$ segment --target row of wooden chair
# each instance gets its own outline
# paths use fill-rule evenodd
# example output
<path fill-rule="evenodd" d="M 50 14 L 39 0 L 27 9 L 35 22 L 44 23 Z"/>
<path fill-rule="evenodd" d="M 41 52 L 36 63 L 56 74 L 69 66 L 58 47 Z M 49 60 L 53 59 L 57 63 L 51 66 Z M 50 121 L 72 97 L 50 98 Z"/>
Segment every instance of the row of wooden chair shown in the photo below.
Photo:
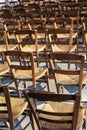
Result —
<path fill-rule="evenodd" d="M 83 85 L 86 81 L 86 73 L 87 72 L 83 73 L 84 65 L 84 58 L 83 56 L 75 55 L 75 54 L 57 53 L 54 52 L 49 54 L 49 58 L 52 71 L 57 87 L 57 89 L 58 93 L 61 86 L 61 85 L 65 87 L 65 85 L 69 85 L 73 87 L 75 86 L 73 85 L 77 85 L 79 94 L 78 96 L 74 95 L 59 94 L 55 94 L 53 92 L 49 93 L 49 87 L 53 87 L 52 86 L 47 84 L 47 92 L 41 92 L 37 93 L 37 88 L 33 88 L 33 91 L 30 91 L 29 88 L 26 90 L 24 92 L 25 95 L 27 100 L 28 100 L 29 106 L 31 108 L 31 112 L 32 112 L 38 126 L 39 127 L 42 127 L 40 126 L 38 125 L 44 125 L 43 127 L 50 127 L 50 125 L 48 123 L 45 125 L 41 121 L 41 124 L 38 124 L 39 119 L 37 117 L 36 104 L 34 107 L 30 99 L 31 97 L 36 99 L 41 100 L 47 101 L 50 100 L 51 102 L 47 104 L 43 104 L 45 105 L 41 111 L 40 109 L 40 112 L 45 111 L 49 111 L 49 115 L 51 111 L 52 113 L 56 112 L 56 114 L 52 114 L 53 116 L 58 116 L 57 112 L 66 112 L 68 111 L 64 111 L 64 105 L 68 107 L 69 112 L 72 112 L 72 108 L 73 106 L 72 104 L 68 102 L 68 105 L 66 101 L 66 103 L 61 103 L 60 108 L 58 102 L 59 101 L 59 102 L 63 101 L 60 99 L 62 98 L 64 102 L 66 99 L 70 101 L 74 99 L 72 98 L 73 96 L 75 100 L 76 99 L 76 105 L 73 112 L 75 112 L 75 121 L 72 117 L 73 121 L 73 124 L 72 129 L 76 129 L 74 128 L 77 127 L 81 126 L 83 121 L 85 121 L 85 107 L 83 106 L 79 107 L 81 99 L 80 95 L 82 91 L 82 83 Z M 17 86 L 15 87 L 19 87 L 17 80 L 24 81 L 24 85 L 25 83 L 25 81 L 33 81 L 33 83 L 34 85 L 36 81 L 34 80 L 37 80 L 42 77 L 42 74 L 40 70 L 43 70 L 43 76 L 47 69 L 41 68 L 39 69 L 38 67 L 39 75 L 36 75 L 37 74 L 36 69 L 38 68 L 34 68 L 33 58 L 33 54 L 28 52 L 14 51 L 6 51 L 5 54 L 9 67 Z M 57 121 L 55 121 L 54 122 L 55 123 L 57 122 L 57 125 L 52 125 L 51 127 L 54 129 L 53 126 L 56 126 L 56 129 L 58 126 L 59 130 L 61 127 L 61 125 L 58 125 L 58 121 L 59 118 L 55 117 L 55 120 L 57 119 Z M 73 68 L 71 71 L 67 69 L 67 64 L 67 59 L 71 64 L 71 68 Z M 51 121 L 47 119 L 50 118 L 50 117 L 45 115 L 45 116 L 41 114 L 42 115 L 41 118 L 42 120 L 43 118 L 44 122 L 46 117 L 46 121 Z M 8 88 L 4 86 L 4 92 L 5 90 L 7 95 Z M 62 123 L 66 123 L 67 122 L 65 116 L 64 118 L 64 122 Z M 61 66 L 64 66 L 65 70 L 61 69 Z M 68 126 L 62 125 L 62 126 L 63 127 L 70 127 L 67 125 Z M 54 117 L 52 117 L 51 116 L 52 122 L 54 119 Z M 77 118 L 79 120 L 77 124 L 76 122 Z M 53 103 L 54 99 L 57 103 Z M 59 121 L 60 124 L 62 122 L 62 118 L 61 118 L 61 122 Z M 29 63 L 29 62 L 31 62 L 31 68 Z M 79 117 L 77 116 L 76 118 L 76 114 L 80 116 Z M 77 67 L 76 71 L 75 72 L 76 65 Z M 13 99 L 14 101 L 18 99 Z M 26 107 L 23 107 L 23 111 L 24 109 Z M 43 114 L 48 114 L 46 113 L 48 112 L 44 113 Z M 16 64 L 14 64 L 15 62 L 16 60 Z M 64 65 L 62 65 L 63 63 L 64 61 Z M 8 98 L 6 97 L 6 99 L 10 99 Z M 85 123 L 84 125 L 84 129 L 85 127 Z M 66 98 L 71 97 L 68 99 Z M 20 98 L 18 101 L 21 100 Z M 60 116 L 64 116 L 64 113 L 63 115 Z M 62 59 L 63 61 L 63 62 L 61 61 Z M 69 124 L 71 122 L 70 120 Z M 30 55 L 30 60 L 29 58 Z M 48 79 L 48 74 L 47 77 Z M 78 113 L 79 110 L 79 115 Z M 69 116 L 68 113 L 67 115 Z M 59 59 L 59 63 L 58 61 Z M 75 61 L 75 65 L 74 63 Z M 46 78 L 45 76 L 44 78 Z M 18 91 L 20 91 L 19 89 Z M 36 90 L 36 94 L 35 92 Z M 29 95 L 29 99 L 28 97 Z M 1 98 L 3 98 L 2 96 Z M 76 96 L 77 98 L 75 98 Z M 54 109 L 55 107 L 55 111 Z M 71 113 L 70 115 L 72 115 Z M 13 128 L 11 129 L 13 130 Z M 40 129 L 42 128 L 38 128 Z M 55 68 L 56 67 L 58 68 Z M 35 73 L 36 71 L 36 74 Z M 2 99 L 1 100 L 2 102 Z M 30 110 L 29 111 L 30 113 Z M 57 110 L 59 111 L 56 111 Z"/>
<path fill-rule="evenodd" d="M 74 130 L 82 126 L 83 126 L 83 130 L 85 127 L 85 106 L 80 106 L 80 95 L 78 94 L 75 95 L 59 94 L 41 92 L 42 91 L 36 92 L 31 91 L 29 92 L 28 90 L 24 92 L 24 93 L 29 104 L 29 106 L 37 124 L 38 128 L 41 130 L 43 126 L 43 129 L 50 129 L 51 126 L 51 129 L 54 129 L 55 127 L 61 129 L 66 128 L 70 128 L 73 130 Z M 0 104 L 0 108 L 4 108 L 2 109 L 4 110 L 0 109 L 1 116 L 0 117 L 1 122 L 2 120 L 7 123 L 8 122 L 10 122 L 10 129 L 13 130 L 14 130 L 14 124 L 13 120 L 23 113 L 23 112 L 27 105 L 27 102 L 22 99 L 14 98 L 9 98 L 8 87 L 7 87 L 3 86 L 5 87 L 0 87 L 0 93 L 3 93 L 4 95 L 0 97 L 1 101 Z M 42 110 L 41 110 L 36 107 L 35 100 L 33 103 L 33 99 L 38 99 L 36 100 L 42 101 L 40 100 L 47 101 L 42 108 Z M 64 104 L 64 101 L 69 101 L 67 100 L 71 101 L 74 100 L 74 104 L 73 106 L 73 102 L 69 103 L 65 102 Z M 64 109 L 64 105 L 65 107 L 67 109 Z M 6 112 L 6 108 L 7 106 L 7 110 Z M 39 115 L 36 113 L 40 113 Z M 65 118 L 67 117 L 68 115 L 68 118 Z M 71 118 L 69 118 L 70 117 L 71 115 Z M 62 119 L 63 116 L 63 121 Z M 32 97 L 32 101 L 31 99 Z M 50 117 L 51 115 L 51 119 Z M 58 117 L 59 115 L 59 119 Z M 61 118 L 61 122 L 60 120 Z M 67 126 L 66 124 L 67 122 Z M 48 102 L 49 101 L 51 102 Z"/>
<path fill-rule="evenodd" d="M 23 90 L 20 90 L 22 85 L 21 86 L 20 81 L 22 81 L 25 88 L 24 91 L 24 94 L 28 102 L 28 107 L 30 108 L 28 111 L 32 121 L 32 126 L 33 130 L 37 129 L 36 128 L 36 126 L 34 129 L 35 122 L 33 122 L 32 115 L 33 115 L 39 130 L 46 129 L 54 129 L 55 126 L 57 130 L 58 129 L 65 128 L 67 129 L 71 127 L 72 130 L 74 130 L 80 127 L 81 127 L 86 130 L 86 123 L 85 116 L 86 107 L 82 105 L 80 105 L 82 96 L 82 90 L 83 86 L 86 82 L 86 71 L 84 71 L 84 58 L 82 55 L 78 55 L 80 52 L 80 54 L 84 52 L 81 52 L 75 51 L 77 48 L 77 42 L 75 46 L 72 41 L 75 37 L 73 37 L 72 33 L 77 35 L 77 29 L 74 33 L 72 28 L 70 29 L 66 29 L 66 37 L 63 33 L 64 27 L 67 24 L 64 24 L 63 28 L 57 28 L 58 21 L 54 23 L 56 29 L 51 29 L 43 30 L 46 20 L 42 20 L 44 21 L 40 27 L 39 25 L 29 26 L 32 24 L 28 23 L 28 29 L 26 30 L 23 29 L 21 30 L 19 25 L 19 29 L 12 29 L 12 26 L 10 22 L 10 26 L 11 25 L 9 29 L 7 28 L 8 24 L 6 25 L 6 21 L 4 20 L 5 37 L 4 39 L 5 41 L 7 37 L 7 43 L 11 43 L 13 47 L 14 43 L 16 43 L 17 47 L 12 49 L 9 45 L 5 50 L 5 47 L 1 53 L 5 57 L 3 62 L 2 67 L 8 63 L 8 66 L 6 68 L 6 72 L 4 68 L 0 70 L 2 70 L 1 76 L 7 73 L 10 69 L 11 76 L 15 82 L 16 89 L 19 95 Z M 49 68 L 37 67 L 35 66 L 35 56 L 33 52 L 35 52 L 34 48 L 35 46 L 33 43 L 35 39 L 36 41 L 36 47 L 38 46 L 37 41 L 37 35 L 39 34 L 38 42 L 41 47 L 45 45 L 47 48 L 45 49 L 49 49 L 49 46 L 44 43 L 50 44 L 51 51 L 45 50 L 48 51 L 46 55 L 47 57 L 47 65 L 49 65 L 51 72 L 52 77 L 55 81 L 56 89 L 57 94 L 54 94 L 53 91 L 50 93 L 52 87 L 50 83 L 49 77 Z M 13 118 L 12 115 L 12 110 L 8 93 L 9 86 L 2 88 L 1 86 L 1 91 L 4 90 L 6 92 L 5 97 L 7 94 L 6 100 L 6 104 L 9 116 L 7 117 L 11 117 L 11 118 L 3 121 L 7 121 L 11 120 L 10 124 L 12 125 L 11 129 L 14 130 L 13 119 L 15 119 L 14 115 Z M 74 85 L 77 86 L 78 92 L 80 94 L 75 94 L 71 95 L 64 94 L 64 90 L 65 86 L 71 87 L 70 86 L 74 87 Z M 40 86 L 43 80 L 46 84 L 47 82 L 47 92 L 40 92 L 42 91 L 37 92 L 37 86 L 40 82 Z M 21 105 L 22 111 L 18 113 L 17 117 L 21 114 L 22 114 L 27 106 L 27 102 L 19 98 L 17 104 L 19 108 L 19 104 L 18 103 L 20 99 L 20 101 L 24 101 L 20 104 Z M 39 100 L 47 101 L 43 105 L 42 109 L 37 109 L 39 103 L 41 104 L 41 102 L 38 102 L 37 103 L 35 99 Z M 68 37 L 69 39 L 70 47 L 72 47 L 75 49 L 69 49 L 69 53 L 66 53 L 67 51 L 64 46 L 67 46 L 66 41 L 68 42 Z M 26 81 L 29 81 L 33 83 L 33 91 L 30 91 L 30 88 L 28 88 L 28 84 L 26 84 Z M 86 30 L 87 29 L 83 28 L 83 35 L 85 45 L 86 43 Z M 61 50 L 62 48 L 62 53 L 58 52 L 59 51 L 54 49 L 56 48 L 57 50 L 57 43 Z M 74 105 L 69 101 L 71 100 L 75 100 Z M 13 42 L 12 37 L 14 40 L 16 36 L 16 38 L 17 42 Z M 42 61 L 39 56 L 38 59 L 36 57 L 36 61 L 40 60 Z M 30 46 L 32 46 L 29 51 L 29 44 L 27 43 L 31 43 Z M 13 100 L 14 100 L 14 105 L 16 99 L 15 99 L 11 99 L 13 104 Z M 67 121 L 72 125 L 66 125 Z M 30 22 L 35 24 L 35 21 L 31 20 L 32 21 Z M 61 89 L 63 94 L 59 94 Z M 34 97 L 34 102 L 30 99 Z M 16 108 L 15 112 L 20 109 L 17 109 L 18 108 Z M 63 101 L 68 100 L 68 103 Z M 44 41 L 43 35 L 44 34 L 45 39 Z M 1 97 L 1 102 L 3 98 L 4 97 Z M 48 22 L 48 25 L 50 25 L 50 22 Z M 25 27 L 27 25 L 23 23 Z M 73 52 L 75 54 L 70 54 Z M 69 116 L 67 117 L 65 119 L 65 116 Z M 55 48 L 55 44 L 56 42 L 56 46 Z M 66 51 L 65 53 L 64 51 L 65 49 Z M 42 55 L 43 57 L 43 53 L 42 51 Z M 36 86 L 36 82 L 38 83 Z M 13 27 L 15 27 L 14 24 Z M 42 28 L 43 32 L 41 30 Z M 63 45 L 60 44 L 63 43 Z M 35 36 L 33 35 L 36 34 Z M 34 39 L 33 41 L 31 40 Z M 86 46 L 85 49 L 86 51 Z M 1 104 L 2 106 L 2 101 Z M 23 103 L 23 108 L 22 106 Z"/>
<path fill-rule="evenodd" d="M 69 85 L 73 87 L 75 86 L 73 85 L 77 85 L 79 94 L 81 94 L 82 90 L 82 84 L 85 84 L 87 78 L 86 77 L 86 72 L 83 73 L 84 65 L 84 57 L 82 56 L 77 55 L 73 54 L 59 53 L 61 54 L 57 53 L 53 52 L 54 53 L 50 53 L 49 56 L 50 63 L 53 75 L 54 78 L 57 86 L 57 92 L 59 93 L 60 88 L 62 85 L 62 88 L 68 85 Z M 35 71 L 38 74 L 36 71 L 37 68 L 34 68 L 34 64 L 32 58 L 33 58 L 33 54 L 28 52 L 12 51 L 6 51 L 5 54 L 7 61 L 9 65 L 9 67 L 16 83 L 17 87 L 19 86 L 17 80 L 24 81 L 24 85 L 25 83 L 25 81 L 33 81 L 33 84 L 35 84 L 35 79 L 39 80 L 37 79 L 41 77 L 42 77 L 41 71 L 40 70 L 42 69 L 44 72 L 43 71 L 43 76 L 47 69 L 45 68 L 46 69 L 41 68 L 39 69 L 38 67 L 39 75 L 37 76 L 35 75 Z M 38 121 L 35 116 L 37 116 L 35 111 L 32 111 L 32 107 L 34 107 L 35 106 L 31 106 L 30 98 L 27 97 L 28 102 L 30 102 L 29 104 L 29 108 L 30 106 L 32 112 L 33 112 L 34 116 L 37 121 L 35 122 L 39 122 Z M 82 105 L 81 109 L 81 113 L 83 113 L 83 116 L 82 114 L 81 119 L 85 118 L 85 109 Z M 50 99 L 45 99 L 48 101 L 49 100 L 55 99 L 58 101 L 59 98 L 57 99 L 54 97 L 56 96 L 52 91 Z M 67 59 L 71 64 L 71 68 L 74 68 L 71 71 L 67 69 Z M 38 97 L 40 101 L 40 98 L 39 96 L 41 92 L 40 90 L 39 94 L 38 94 L 36 88 L 32 88 L 34 89 L 34 97 L 35 95 L 36 94 L 38 96 L 34 98 L 36 98 Z M 47 111 L 49 109 L 49 112 L 51 112 L 50 111 L 49 107 L 53 107 L 54 110 L 55 103 L 54 105 L 51 104 L 52 106 L 47 105 L 48 107 L 45 106 L 42 108 L 47 107 L 44 109 L 43 110 Z M 31 91 L 30 90 L 26 89 L 28 90 L 24 92 L 25 96 L 27 93 L 29 94 L 29 90 L 32 97 L 33 97 L 33 95 Z M 66 70 L 60 69 L 64 61 L 64 69 L 66 65 Z M 46 97 L 48 96 L 47 92 L 45 92 L 40 95 L 45 95 L 43 96 Z M 47 91 L 51 91 L 48 88 L 52 86 L 50 84 L 49 87 L 47 86 L 48 87 Z M 62 99 L 64 99 L 66 98 L 63 98 L 64 94 L 61 95 Z M 59 109 L 63 110 L 64 107 L 63 105 L 63 109 L 62 106 Z M 31 61 L 31 68 L 29 62 L 29 61 Z M 71 111 L 72 104 L 69 110 Z M 67 104 L 65 105 L 69 106 L 71 104 Z M 78 69 L 77 68 L 75 72 L 76 65 Z M 58 128 L 62 127 L 60 126 L 58 125 Z M 31 74 L 28 72 L 32 71 Z M 30 60 L 28 59 L 29 57 L 30 55 Z M 74 109 L 77 110 L 77 107 Z M 61 61 L 63 58 L 63 62 Z M 15 63 L 16 60 L 16 64 L 12 64 Z M 80 96 L 80 100 L 81 102 L 81 98 Z M 61 96 L 59 95 L 61 94 L 57 95 L 58 96 Z M 42 98 L 41 98 L 41 99 L 46 100 Z M 52 98 L 53 95 L 54 98 Z M 47 77 L 48 79 L 48 74 Z M 45 121 L 45 116 L 44 119 Z M 75 125 L 74 128 L 75 130 Z M 59 59 L 59 63 L 58 61 Z M 74 63 L 75 61 L 75 65 Z M 30 75 L 30 79 L 29 77 Z M 44 78 L 46 78 L 45 76 Z M 19 89 L 18 91 L 20 91 Z M 67 95 L 66 97 L 68 97 Z M 57 103 L 56 105 L 58 105 Z M 40 127 L 39 125 L 38 127 Z M 58 68 L 55 68 L 56 67 Z M 36 90 L 36 93 L 35 92 Z M 54 121 L 54 118 L 53 119 Z"/>
<path fill-rule="evenodd" d="M 62 53 L 56 52 L 52 52 L 48 55 L 49 59 L 49 65 L 51 66 L 50 69 L 56 85 L 56 92 L 59 93 L 61 89 L 62 90 L 67 86 L 77 87 L 77 90 L 81 95 L 82 91 L 82 90 L 87 81 L 87 73 L 84 69 L 84 57 L 80 55 L 72 54 Z M 33 85 L 33 90 L 37 90 L 37 86 L 36 83 L 40 84 L 38 83 L 43 81 L 40 79 L 45 79 L 45 81 L 47 84 L 47 91 L 51 91 L 50 87 L 50 83 L 49 79 L 50 77 L 48 71 L 49 71 L 48 68 L 39 67 L 35 67 L 34 58 L 33 53 L 31 52 L 13 51 L 6 51 L 5 54 L 7 62 L 8 62 L 9 68 L 12 74 L 18 92 L 18 94 L 20 89 L 21 91 L 20 82 L 21 81 L 22 81 L 24 85 L 25 88 L 29 87 L 28 86 L 26 83 L 26 81 L 32 81 Z M 68 66 L 69 64 L 69 68 Z"/>

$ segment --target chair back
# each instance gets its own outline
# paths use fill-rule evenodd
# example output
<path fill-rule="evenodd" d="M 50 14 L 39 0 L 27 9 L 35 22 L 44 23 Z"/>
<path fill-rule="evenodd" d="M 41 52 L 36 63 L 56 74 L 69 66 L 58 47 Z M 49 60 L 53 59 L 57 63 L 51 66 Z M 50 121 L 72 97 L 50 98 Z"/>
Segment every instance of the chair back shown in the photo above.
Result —
<path fill-rule="evenodd" d="M 26 71 L 29 70 L 31 70 L 31 76 L 32 74 L 31 78 L 32 76 L 34 80 L 35 76 L 34 63 L 33 54 L 31 52 L 27 52 L 13 51 L 6 51 L 5 53 L 6 59 L 8 63 L 14 78 L 21 78 L 21 80 L 24 79 L 28 80 L 30 79 L 22 76 L 25 75 L 26 75 Z M 19 77 L 16 77 L 16 73 L 18 72 Z M 21 75 L 21 71 L 22 69 L 22 73 Z M 24 75 L 23 73 L 24 70 Z M 20 74 L 19 72 L 20 70 Z"/>
<path fill-rule="evenodd" d="M 23 47 L 26 46 L 31 45 L 35 45 L 36 51 L 37 53 L 38 49 L 38 43 L 37 34 L 37 30 L 33 30 L 24 29 L 20 30 L 19 30 L 15 32 L 17 41 L 19 45 L 19 49 L 22 50 Z"/>
<path fill-rule="evenodd" d="M 51 48 L 53 52 L 55 51 L 59 52 L 58 51 L 62 52 L 61 51 L 63 52 L 66 51 L 64 52 L 68 51 L 66 52 L 71 53 L 72 51 L 73 44 L 73 40 L 72 36 L 73 30 L 71 29 L 62 28 L 58 28 L 56 29 L 52 29 L 48 30 L 47 34 L 48 34 L 49 41 Z M 65 49 L 67 47 L 68 45 L 68 49 Z M 63 47 L 59 47 L 60 46 L 61 46 Z M 59 48 L 61 49 L 56 49 Z M 63 49 L 61 48 L 65 48 Z"/>
<path fill-rule="evenodd" d="M 28 26 L 29 30 L 37 30 L 37 34 L 38 42 L 42 44 L 42 42 L 45 42 L 46 45 L 46 20 L 44 19 L 39 18 L 37 19 L 32 19 L 28 21 Z"/>
<path fill-rule="evenodd" d="M 32 112 L 36 122 L 39 129 L 40 130 L 46 130 L 44 129 L 49 130 L 53 128 L 54 130 L 56 127 L 56 129 L 60 128 L 60 129 L 61 130 L 61 128 L 65 128 L 64 127 L 64 124 L 68 125 L 71 124 L 71 128 L 72 130 L 76 130 L 77 126 L 78 110 L 79 110 L 80 100 L 80 95 L 78 94 L 71 95 L 63 94 L 59 94 L 49 93 L 41 92 L 25 91 L 24 93 L 29 104 L 29 106 Z M 42 101 L 37 103 L 41 103 L 44 104 L 44 102 L 53 102 L 58 103 L 58 102 L 60 103 L 65 102 L 69 101 L 68 102 L 72 101 L 73 105 L 73 111 L 71 112 L 62 112 L 62 109 L 61 112 L 54 112 L 56 111 L 52 110 L 52 108 L 50 112 L 50 107 L 47 107 L 49 108 L 44 110 L 44 109 L 39 107 L 39 105 L 36 105 L 35 100 L 40 101 Z M 48 123 L 49 124 L 48 126 L 50 127 L 47 127 L 47 125 Z M 54 125 L 54 128 L 53 127 Z"/>
<path fill-rule="evenodd" d="M 70 54 L 62 53 L 54 52 L 49 54 L 50 64 L 53 72 L 54 78 L 57 83 L 55 84 L 59 85 L 58 84 L 62 85 L 66 84 L 64 85 L 69 86 L 75 85 L 78 86 L 78 91 L 81 95 L 82 90 L 83 78 L 84 62 L 84 57 L 82 55 Z"/>

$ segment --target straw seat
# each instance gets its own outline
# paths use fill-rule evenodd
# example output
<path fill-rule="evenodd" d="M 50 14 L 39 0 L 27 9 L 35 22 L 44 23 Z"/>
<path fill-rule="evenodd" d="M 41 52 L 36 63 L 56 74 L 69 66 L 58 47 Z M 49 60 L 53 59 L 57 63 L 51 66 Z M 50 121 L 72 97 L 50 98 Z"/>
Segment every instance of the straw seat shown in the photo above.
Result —
<path fill-rule="evenodd" d="M 18 93 L 18 95 L 20 91 L 18 90 L 22 89 L 21 84 L 20 86 L 20 82 L 23 82 L 24 89 L 27 88 L 27 90 L 29 85 L 30 87 L 30 83 L 28 86 L 28 83 L 32 82 L 32 89 L 36 91 L 37 87 L 37 86 L 42 85 L 40 84 L 44 82 L 48 85 L 46 85 L 47 87 L 47 91 L 50 91 L 49 84 L 49 77 L 48 68 L 38 67 L 35 65 L 34 58 L 34 56 L 32 52 L 15 51 L 14 51 L 6 51 L 5 53 L 6 59 L 10 68 L 11 72 L 12 73 L 16 88 L 17 88 Z"/>
<path fill-rule="evenodd" d="M 25 99 L 23 99 L 15 97 L 11 97 L 10 92 L 10 88 L 12 91 L 12 87 L 3 86 L 2 88 L 0 85 L 0 95 L 1 93 L 0 98 L 0 122 L 2 122 L 6 124 L 6 126 L 2 126 L 1 124 L 0 129 L 4 127 L 4 128 L 8 126 L 10 129 L 11 130 L 15 130 L 15 129 L 21 122 L 21 120 L 17 122 L 15 126 L 14 122 L 16 118 L 17 119 L 19 116 L 23 115 L 24 112 L 27 107 L 28 104 Z M 23 119 L 22 120 L 23 122 Z"/>
<path fill-rule="evenodd" d="M 30 107 L 32 113 L 34 117 L 39 130 L 76 130 L 80 128 L 85 129 L 85 125 L 82 124 L 85 124 L 85 118 L 86 106 L 80 106 L 80 99 L 79 94 L 58 94 L 46 92 L 36 91 L 37 92 L 29 91 L 24 91 L 25 96 L 28 102 L 28 104 Z M 36 99 L 36 104 L 35 102 Z"/>
<path fill-rule="evenodd" d="M 68 89 L 71 85 L 73 87 L 71 88 L 76 87 L 77 87 L 77 90 L 81 95 L 82 91 L 83 84 L 86 84 L 87 74 L 86 70 L 85 72 L 84 69 L 84 57 L 81 55 L 72 54 L 64 53 L 52 52 L 54 53 L 50 53 L 49 56 L 50 63 L 52 70 L 53 75 L 56 85 L 58 94 L 60 90 L 60 87 L 66 87 L 67 85 Z M 67 65 L 70 63 L 70 66 Z"/>

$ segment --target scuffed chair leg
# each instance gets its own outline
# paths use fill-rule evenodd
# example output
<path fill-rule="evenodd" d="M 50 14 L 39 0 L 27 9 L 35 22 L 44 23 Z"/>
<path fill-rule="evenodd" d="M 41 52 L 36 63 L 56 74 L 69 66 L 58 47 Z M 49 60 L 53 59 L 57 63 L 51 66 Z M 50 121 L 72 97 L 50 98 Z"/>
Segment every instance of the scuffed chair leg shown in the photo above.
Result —
<path fill-rule="evenodd" d="M 32 130 L 35 130 L 34 121 L 32 113 L 30 111 L 29 117 L 30 115 L 30 120 L 32 128 Z"/>

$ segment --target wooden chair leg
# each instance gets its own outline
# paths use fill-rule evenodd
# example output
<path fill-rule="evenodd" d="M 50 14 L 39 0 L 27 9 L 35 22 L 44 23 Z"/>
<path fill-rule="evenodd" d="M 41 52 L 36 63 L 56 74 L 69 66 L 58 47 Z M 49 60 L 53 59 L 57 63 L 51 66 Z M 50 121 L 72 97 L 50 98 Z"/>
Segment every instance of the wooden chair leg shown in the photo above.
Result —
<path fill-rule="evenodd" d="M 47 87 L 49 93 L 50 91 L 50 85 L 49 74 L 47 70 L 47 79 L 46 77 L 47 83 Z"/>
<path fill-rule="evenodd" d="M 32 128 L 32 130 L 35 130 L 34 121 L 32 113 L 30 111 L 30 115 L 28 116 L 30 116 L 30 120 Z"/>

